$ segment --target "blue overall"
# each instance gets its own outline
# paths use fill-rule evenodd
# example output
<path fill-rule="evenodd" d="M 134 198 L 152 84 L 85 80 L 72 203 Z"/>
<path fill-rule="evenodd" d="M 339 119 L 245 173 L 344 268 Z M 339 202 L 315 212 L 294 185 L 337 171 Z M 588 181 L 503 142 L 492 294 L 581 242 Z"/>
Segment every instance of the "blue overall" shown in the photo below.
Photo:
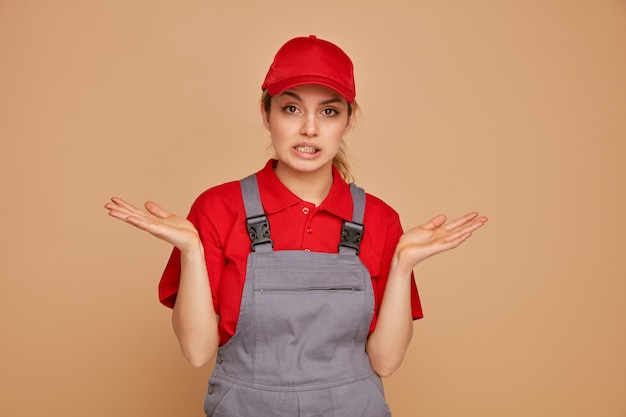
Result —
<path fill-rule="evenodd" d="M 345 222 L 337 254 L 293 250 L 273 251 L 268 222 L 261 204 L 256 175 L 241 180 L 241 186 L 253 251 L 248 255 L 246 275 L 236 332 L 227 343 L 219 348 L 204 405 L 206 416 L 212 417 L 390 417 L 391 413 L 385 400 L 381 381 L 371 368 L 365 346 L 374 309 L 374 299 L 371 277 L 358 256 L 358 248 L 363 232 L 362 222 L 366 197 L 362 189 L 351 185 L 354 212 L 352 222 Z"/>

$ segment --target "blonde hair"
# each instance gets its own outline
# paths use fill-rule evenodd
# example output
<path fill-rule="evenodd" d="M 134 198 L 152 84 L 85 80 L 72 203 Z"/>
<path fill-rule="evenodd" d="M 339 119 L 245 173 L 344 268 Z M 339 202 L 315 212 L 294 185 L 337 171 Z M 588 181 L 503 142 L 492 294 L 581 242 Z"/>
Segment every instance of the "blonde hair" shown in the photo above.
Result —
<path fill-rule="evenodd" d="M 344 140 L 342 140 L 339 150 L 333 159 L 333 166 L 337 169 L 343 180 L 349 183 L 354 182 L 354 178 L 350 172 L 349 159 L 347 155 L 347 147 Z M 266 88 L 263 92 L 261 98 L 261 103 L 266 113 L 269 113 L 271 109 L 271 96 Z M 358 105 L 355 100 L 352 104 L 348 102 L 348 118 L 349 118 L 358 111 Z"/>

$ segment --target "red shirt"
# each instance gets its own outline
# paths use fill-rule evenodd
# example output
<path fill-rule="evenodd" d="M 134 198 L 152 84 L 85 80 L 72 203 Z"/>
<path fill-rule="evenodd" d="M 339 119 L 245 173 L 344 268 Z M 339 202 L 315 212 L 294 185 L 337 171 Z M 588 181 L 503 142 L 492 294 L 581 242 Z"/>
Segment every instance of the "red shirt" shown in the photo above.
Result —
<path fill-rule="evenodd" d="M 250 241 L 246 228 L 246 217 L 239 182 L 233 181 L 211 188 L 200 195 L 192 205 L 188 218 L 197 228 L 204 247 L 207 269 L 212 290 L 213 301 L 216 312 L 220 317 L 219 328 L 221 346 L 235 333 L 246 272 L 247 255 L 251 252 Z M 319 252 L 337 253 L 341 229 L 344 220 L 352 220 L 352 202 L 349 186 L 333 167 L 334 181 L 328 196 L 319 206 L 303 201 L 284 186 L 276 176 L 273 169 L 275 161 L 270 160 L 257 176 L 262 203 L 270 224 L 271 236 L 274 242 L 274 250 L 307 250 Z M 361 243 L 359 257 L 371 274 L 375 298 L 375 310 L 369 333 L 374 329 L 386 284 L 392 257 L 399 239 L 403 232 L 398 214 L 381 200 L 367 193 L 364 217 L 364 235 Z M 175 248 L 172 253 L 159 284 L 159 298 L 164 305 L 170 307 L 174 305 L 180 278 L 180 252 Z M 412 279 L 412 313 L 414 320 L 423 317 L 417 287 Z"/>

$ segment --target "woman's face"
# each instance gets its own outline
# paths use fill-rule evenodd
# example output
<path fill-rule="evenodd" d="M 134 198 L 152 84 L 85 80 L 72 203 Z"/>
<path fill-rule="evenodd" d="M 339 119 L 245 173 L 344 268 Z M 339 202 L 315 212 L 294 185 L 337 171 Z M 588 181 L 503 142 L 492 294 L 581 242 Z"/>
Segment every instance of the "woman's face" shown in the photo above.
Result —
<path fill-rule="evenodd" d="M 332 172 L 332 161 L 339 150 L 343 138 L 351 129 L 353 118 L 348 116 L 348 103 L 341 95 L 334 90 L 324 86 L 309 84 L 292 88 L 271 98 L 271 109 L 268 114 L 262 105 L 263 118 L 265 126 L 271 134 L 272 144 L 279 161 L 277 168 L 283 174 L 319 173 Z"/>

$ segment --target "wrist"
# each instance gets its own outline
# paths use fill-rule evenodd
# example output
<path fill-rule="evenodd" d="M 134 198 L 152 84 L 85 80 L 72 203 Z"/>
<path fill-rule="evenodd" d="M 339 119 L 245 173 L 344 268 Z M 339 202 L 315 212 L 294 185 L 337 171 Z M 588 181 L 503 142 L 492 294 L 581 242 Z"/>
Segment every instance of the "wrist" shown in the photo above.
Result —
<path fill-rule="evenodd" d="M 180 246 L 179 249 L 181 253 L 181 257 L 190 258 L 194 258 L 199 256 L 204 257 L 204 249 L 202 243 L 198 237 L 188 242 L 185 242 L 185 244 Z"/>
<path fill-rule="evenodd" d="M 407 262 L 403 262 L 401 257 L 399 256 L 397 251 L 393 256 L 390 267 L 390 276 L 394 275 L 405 276 L 409 276 L 412 274 L 414 265 Z"/>

